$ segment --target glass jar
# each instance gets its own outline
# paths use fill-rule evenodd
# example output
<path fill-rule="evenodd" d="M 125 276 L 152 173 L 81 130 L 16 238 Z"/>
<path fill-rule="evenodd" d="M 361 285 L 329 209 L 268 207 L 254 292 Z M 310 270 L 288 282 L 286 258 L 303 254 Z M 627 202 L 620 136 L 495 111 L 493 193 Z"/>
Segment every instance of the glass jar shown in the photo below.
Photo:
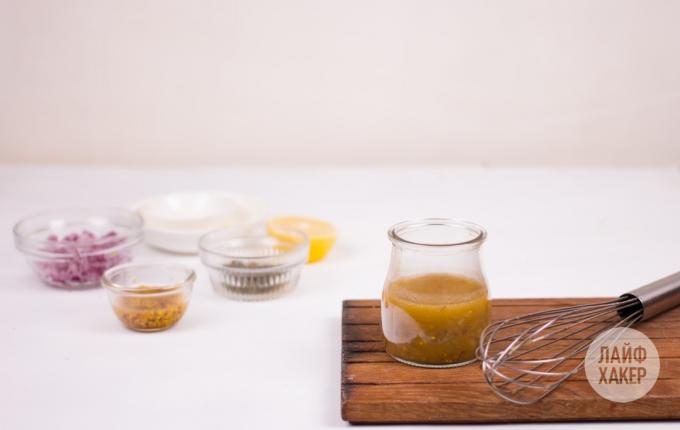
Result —
<path fill-rule="evenodd" d="M 381 312 L 382 328 L 385 339 L 387 353 L 397 360 L 410 365 L 435 368 L 460 366 L 474 361 L 481 333 L 489 322 L 490 308 L 486 283 L 480 264 L 479 250 L 486 237 L 486 232 L 480 225 L 465 221 L 440 218 L 429 218 L 402 222 L 391 227 L 388 234 L 393 245 L 390 264 L 383 291 Z"/>

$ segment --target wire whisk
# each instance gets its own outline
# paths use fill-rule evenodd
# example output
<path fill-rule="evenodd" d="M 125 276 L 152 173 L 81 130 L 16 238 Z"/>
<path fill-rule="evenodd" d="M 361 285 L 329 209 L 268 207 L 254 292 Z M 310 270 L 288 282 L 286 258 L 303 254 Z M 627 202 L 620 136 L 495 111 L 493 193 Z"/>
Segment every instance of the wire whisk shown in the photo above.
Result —
<path fill-rule="evenodd" d="M 615 299 L 599 303 L 570 306 L 523 315 L 492 323 L 482 333 L 477 354 L 481 362 L 485 380 L 498 395 L 507 400 L 519 404 L 529 404 L 537 402 L 558 388 L 560 384 L 584 368 L 586 351 L 599 335 L 612 328 L 628 327 L 640 321 L 648 319 L 680 304 L 680 272 L 634 290 Z"/>

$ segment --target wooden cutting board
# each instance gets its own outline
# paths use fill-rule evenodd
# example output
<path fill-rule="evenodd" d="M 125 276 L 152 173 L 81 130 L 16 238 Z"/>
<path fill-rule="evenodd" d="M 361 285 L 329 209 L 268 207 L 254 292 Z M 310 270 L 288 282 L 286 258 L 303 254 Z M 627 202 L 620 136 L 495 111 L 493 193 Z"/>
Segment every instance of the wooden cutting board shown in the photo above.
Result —
<path fill-rule="evenodd" d="M 343 302 L 342 334 L 342 418 L 352 423 L 488 423 L 610 420 L 647 420 L 680 419 L 680 307 L 634 327 L 653 339 L 661 357 L 661 369 L 659 378 L 650 392 L 640 400 L 625 404 L 612 402 L 599 396 L 590 386 L 583 371 L 575 375 L 547 397 L 532 405 L 517 405 L 499 398 L 485 383 L 478 363 L 452 369 L 431 369 L 419 368 L 398 363 L 386 354 L 380 323 L 380 302 L 376 300 L 351 300 Z M 555 307 L 603 301 L 599 299 L 497 299 L 492 301 L 492 316 L 494 320 Z"/>

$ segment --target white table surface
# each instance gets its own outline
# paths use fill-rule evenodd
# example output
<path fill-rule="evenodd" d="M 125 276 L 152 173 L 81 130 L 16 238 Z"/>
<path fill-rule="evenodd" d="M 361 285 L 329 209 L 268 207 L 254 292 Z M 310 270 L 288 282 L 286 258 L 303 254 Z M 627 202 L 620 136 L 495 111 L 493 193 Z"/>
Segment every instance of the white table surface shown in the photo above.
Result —
<path fill-rule="evenodd" d="M 412 217 L 441 216 L 471 219 L 485 226 L 490 234 L 483 248 L 484 267 L 493 297 L 612 296 L 680 269 L 680 172 L 677 168 L 614 169 L 361 168 L 201 168 L 181 169 L 72 167 L 0 166 L 0 259 L 0 429 L 201 429 L 280 428 L 313 429 L 348 426 L 340 418 L 340 323 L 342 299 L 379 297 L 389 257 L 388 226 Z M 297 291 L 276 301 L 253 303 L 231 301 L 215 295 L 197 257 L 177 257 L 145 248 L 143 259 L 179 260 L 199 272 L 189 311 L 178 325 L 165 333 L 141 334 L 125 330 L 113 315 L 103 290 L 67 291 L 42 286 L 14 248 L 10 229 L 19 218 L 43 209 L 80 205 L 127 205 L 156 193 L 200 189 L 218 189 L 260 196 L 272 214 L 306 214 L 331 220 L 339 230 L 339 242 L 326 261 L 305 267 Z M 675 428 L 677 423 L 602 423 L 581 425 L 601 428 L 636 427 Z M 572 427 L 556 424 L 538 427 Z"/>

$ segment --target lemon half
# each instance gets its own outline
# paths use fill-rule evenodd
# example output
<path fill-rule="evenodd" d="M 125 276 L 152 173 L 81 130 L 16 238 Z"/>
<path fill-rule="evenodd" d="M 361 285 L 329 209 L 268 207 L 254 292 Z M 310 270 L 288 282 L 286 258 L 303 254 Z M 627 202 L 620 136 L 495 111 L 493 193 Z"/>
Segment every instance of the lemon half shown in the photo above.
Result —
<path fill-rule="evenodd" d="M 336 240 L 337 234 L 334 226 L 326 221 L 308 217 L 296 216 L 281 216 L 270 219 L 267 223 L 267 231 L 270 235 L 283 240 L 295 240 L 295 237 L 291 235 L 288 231 L 292 229 L 303 231 L 308 236 L 310 243 L 310 247 L 308 263 L 313 263 L 322 260 L 327 254 L 333 246 Z"/>

